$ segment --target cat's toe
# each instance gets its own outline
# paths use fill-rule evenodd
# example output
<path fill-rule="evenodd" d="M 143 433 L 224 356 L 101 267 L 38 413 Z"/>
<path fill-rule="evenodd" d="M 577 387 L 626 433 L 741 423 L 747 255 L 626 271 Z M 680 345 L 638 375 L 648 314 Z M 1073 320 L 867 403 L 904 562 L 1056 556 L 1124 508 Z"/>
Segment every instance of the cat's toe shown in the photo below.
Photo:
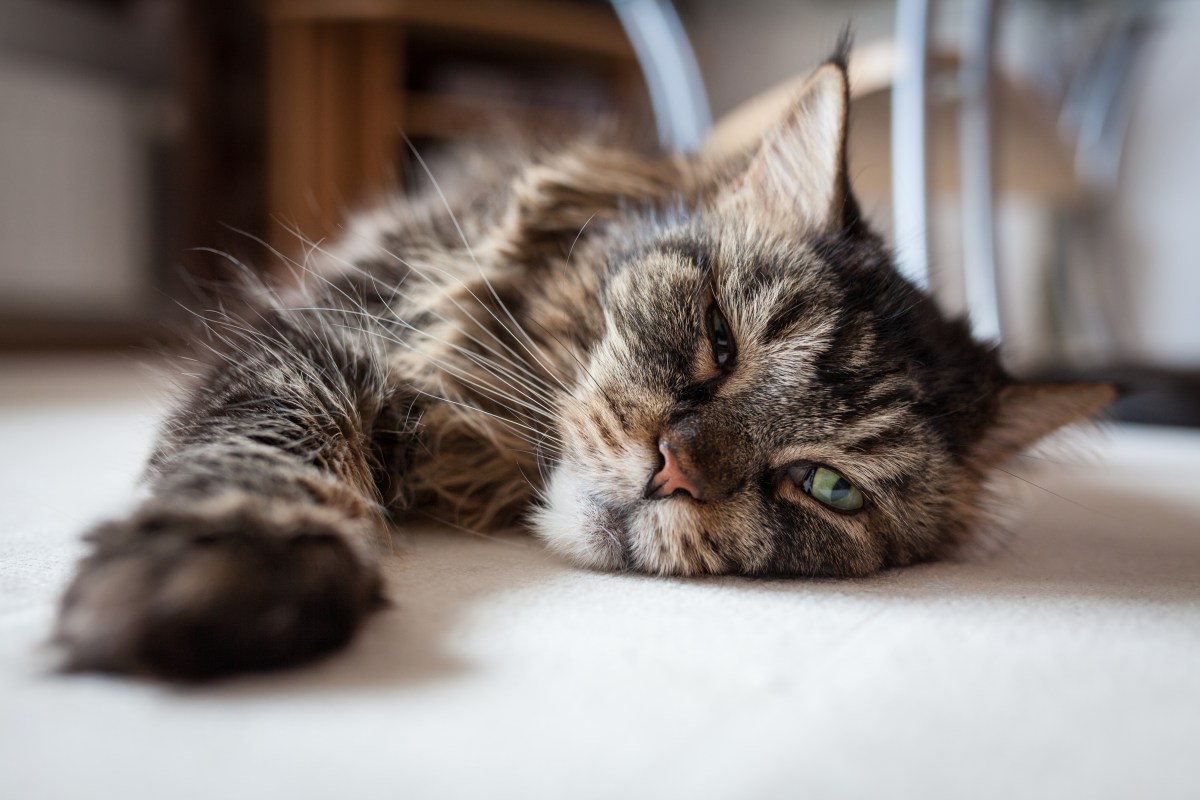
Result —
<path fill-rule="evenodd" d="M 347 643 L 367 614 L 382 603 L 376 569 L 363 563 L 340 534 L 309 531 L 294 535 L 267 534 L 261 531 L 231 530 L 208 518 L 183 527 L 157 531 L 149 542 L 139 531 L 119 531 L 101 538 L 97 551 L 83 563 L 63 601 L 55 639 L 63 653 L 65 670 L 94 671 L 149 675 L 176 680 L 205 680 L 233 673 L 277 668 L 310 661 Z M 105 542 L 124 542 L 141 539 L 140 547 L 105 546 Z"/>

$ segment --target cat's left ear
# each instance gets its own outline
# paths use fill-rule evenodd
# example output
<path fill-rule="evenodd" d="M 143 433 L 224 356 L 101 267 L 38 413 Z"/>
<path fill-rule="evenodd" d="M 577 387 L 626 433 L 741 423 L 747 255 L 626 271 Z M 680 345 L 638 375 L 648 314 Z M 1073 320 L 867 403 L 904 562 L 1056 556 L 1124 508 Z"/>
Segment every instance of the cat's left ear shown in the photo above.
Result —
<path fill-rule="evenodd" d="M 798 223 L 812 230 L 839 230 L 849 223 L 851 215 L 855 214 L 849 188 L 846 166 L 846 150 L 849 85 L 844 59 L 836 59 L 823 65 L 810 78 L 789 106 L 785 115 L 765 137 L 749 165 L 717 195 L 720 206 L 730 210 L 749 206 L 759 211 L 777 213 L 794 225 Z"/>
<path fill-rule="evenodd" d="M 997 467 L 1060 428 L 1089 419 L 1117 397 L 1116 387 L 1107 383 L 1089 383 L 1035 384 L 1014 383 L 1003 388 L 1000 393 L 996 415 L 989 427 L 971 449 L 969 460 L 980 472 Z"/>

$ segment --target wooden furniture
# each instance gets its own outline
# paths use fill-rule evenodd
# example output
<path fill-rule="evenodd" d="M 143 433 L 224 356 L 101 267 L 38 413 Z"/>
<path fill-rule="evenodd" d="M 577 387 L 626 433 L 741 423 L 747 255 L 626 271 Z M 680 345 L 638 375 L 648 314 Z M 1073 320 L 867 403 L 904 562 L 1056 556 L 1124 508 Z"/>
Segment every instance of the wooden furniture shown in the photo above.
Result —
<path fill-rule="evenodd" d="M 612 88 L 615 106 L 644 103 L 636 58 L 613 11 L 605 5 L 545 0 L 267 0 L 265 7 L 269 41 L 268 86 L 268 207 L 273 219 L 269 237 L 280 252 L 296 254 L 300 242 L 296 233 L 313 242 L 334 233 L 345 212 L 369 202 L 374 195 L 398 184 L 405 151 L 404 135 L 413 140 L 439 139 L 470 131 L 509 111 L 528 115 L 528 105 L 488 94 L 432 88 L 415 73 L 427 75 L 446 49 L 486 56 L 497 81 L 527 79 L 534 65 L 545 74 L 568 68 L 592 74 Z M 550 117 L 572 113 L 571 104 L 547 104 L 533 113 Z M 504 74 L 509 64 L 516 69 L 511 77 Z"/>

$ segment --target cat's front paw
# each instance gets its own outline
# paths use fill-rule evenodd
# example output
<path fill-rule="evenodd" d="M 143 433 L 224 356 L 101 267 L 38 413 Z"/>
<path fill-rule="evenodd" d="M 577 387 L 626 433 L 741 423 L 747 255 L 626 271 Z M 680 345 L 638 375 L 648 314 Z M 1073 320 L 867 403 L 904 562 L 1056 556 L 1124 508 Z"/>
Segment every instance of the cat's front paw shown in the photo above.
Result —
<path fill-rule="evenodd" d="M 383 604 L 378 571 L 351 546 L 359 534 L 353 523 L 326 509 L 249 499 L 243 502 L 149 505 L 130 518 L 100 526 L 91 535 L 95 550 L 83 562 L 63 599 L 55 639 L 63 651 L 66 670 L 129 673 L 178 680 L 203 680 L 238 672 L 278 668 L 312 660 L 347 643 L 369 612 Z"/>

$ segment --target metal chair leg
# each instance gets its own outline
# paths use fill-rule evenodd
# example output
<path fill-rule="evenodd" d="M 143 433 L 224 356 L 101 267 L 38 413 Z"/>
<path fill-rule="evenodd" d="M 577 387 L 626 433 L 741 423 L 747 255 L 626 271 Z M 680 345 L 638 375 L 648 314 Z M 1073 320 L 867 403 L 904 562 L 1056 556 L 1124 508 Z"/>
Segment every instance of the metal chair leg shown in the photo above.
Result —
<path fill-rule="evenodd" d="M 669 0 L 612 0 L 612 4 L 639 60 L 648 88 L 662 147 L 684 153 L 696 152 L 713 125 L 703 82 L 692 48 L 675 11 Z"/>
<path fill-rule="evenodd" d="M 975 338 L 997 342 L 1001 340 L 1000 302 L 996 268 L 995 217 L 993 177 L 994 169 L 993 126 L 993 60 L 996 21 L 1001 3 L 993 0 L 971 0 L 964 7 L 959 119 L 961 211 L 963 238 L 963 268 L 968 312 Z"/>
<path fill-rule="evenodd" d="M 931 265 L 929 245 L 927 129 L 928 47 L 933 0 L 897 0 L 896 43 L 899 53 L 899 66 L 892 90 L 892 128 L 891 135 L 894 235 L 899 271 L 919 287 L 928 288 Z"/>

